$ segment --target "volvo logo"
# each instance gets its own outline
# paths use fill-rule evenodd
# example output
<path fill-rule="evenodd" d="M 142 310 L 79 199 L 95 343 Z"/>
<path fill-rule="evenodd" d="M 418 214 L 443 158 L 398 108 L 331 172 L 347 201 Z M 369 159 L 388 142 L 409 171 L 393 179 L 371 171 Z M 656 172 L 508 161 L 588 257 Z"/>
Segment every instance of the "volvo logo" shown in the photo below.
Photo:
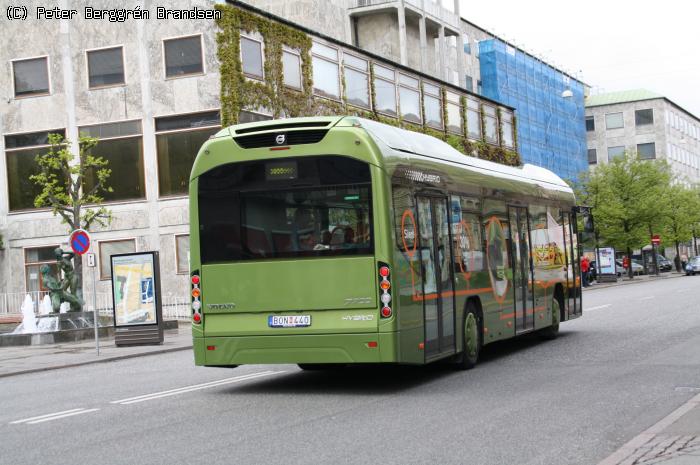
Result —
<path fill-rule="evenodd" d="M 278 145 L 281 145 L 285 143 L 286 141 L 286 135 L 284 134 L 280 134 L 276 136 L 275 140 Z"/>

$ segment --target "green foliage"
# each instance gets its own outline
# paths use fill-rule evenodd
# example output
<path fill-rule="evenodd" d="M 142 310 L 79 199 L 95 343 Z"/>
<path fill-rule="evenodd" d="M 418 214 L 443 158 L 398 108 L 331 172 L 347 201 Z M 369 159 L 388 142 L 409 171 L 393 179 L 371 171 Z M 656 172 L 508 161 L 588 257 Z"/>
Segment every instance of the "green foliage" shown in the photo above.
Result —
<path fill-rule="evenodd" d="M 598 165 L 593 172 L 583 174 L 576 188 L 580 203 L 593 207 L 596 231 L 602 242 L 621 250 L 629 251 L 636 248 L 640 248 L 649 243 L 650 235 L 661 231 L 665 225 L 666 213 L 669 208 L 669 198 L 667 194 L 670 188 L 671 176 L 669 167 L 665 162 L 656 160 L 652 161 L 640 160 L 636 154 L 626 153 L 624 157 L 619 157 L 606 164 Z"/>
<path fill-rule="evenodd" d="M 70 231 L 81 228 L 88 230 L 95 223 L 106 225 L 111 219 L 111 213 L 101 205 L 104 199 L 100 194 L 113 191 L 107 184 L 111 171 L 107 166 L 108 162 L 101 157 L 92 154 L 92 149 L 98 144 L 98 139 L 89 137 L 81 137 L 78 144 L 79 148 L 78 160 L 74 163 L 74 155 L 70 150 L 71 142 L 58 134 L 49 134 L 49 151 L 36 157 L 39 173 L 29 178 L 42 189 L 33 202 L 37 208 L 50 207 L 54 215 L 59 215 L 64 223 L 68 225 Z M 87 191 L 85 182 L 88 177 L 93 179 L 92 187 Z"/>
<path fill-rule="evenodd" d="M 3 238 L 2 234 L 0 234 L 0 250 L 4 250 L 4 245 Z"/>
<path fill-rule="evenodd" d="M 273 118 L 304 116 L 338 115 L 349 114 L 432 135 L 446 141 L 463 153 L 473 155 L 476 147 L 480 158 L 518 166 L 521 162 L 518 153 L 485 144 L 476 145 L 466 137 L 466 116 L 462 122 L 464 133 L 460 144 L 446 133 L 447 122 L 446 88 L 441 89 L 443 105 L 442 110 L 445 130 L 437 131 L 424 125 L 416 125 L 403 121 L 400 116 L 394 118 L 379 114 L 376 109 L 364 110 L 348 104 L 346 96 L 340 101 L 314 97 L 310 49 L 312 44 L 311 38 L 301 31 L 229 4 L 218 4 L 214 7 L 221 12 L 221 18 L 215 21 L 219 29 L 217 36 L 218 56 L 220 64 L 221 94 L 221 117 L 223 126 L 238 124 L 240 111 L 246 109 L 265 109 L 273 114 Z M 264 81 L 247 79 L 243 72 L 240 54 L 240 31 L 261 35 L 264 42 Z M 302 90 L 289 89 L 283 83 L 282 51 L 284 46 L 300 51 L 302 66 Z M 369 64 L 371 101 L 376 103 L 376 91 L 374 85 L 374 68 L 371 60 Z M 425 123 L 425 108 L 421 106 L 422 117 Z M 466 100 L 463 96 L 462 107 L 465 108 Z M 340 75 L 344 82 L 344 72 Z"/>
<path fill-rule="evenodd" d="M 662 236 L 663 240 L 673 244 L 677 247 L 679 243 L 691 240 L 693 236 L 693 229 L 700 221 L 700 192 L 697 188 L 689 189 L 680 184 L 676 184 L 669 187 L 665 193 L 665 198 L 663 202 L 667 207 L 664 213 L 665 225 Z"/>

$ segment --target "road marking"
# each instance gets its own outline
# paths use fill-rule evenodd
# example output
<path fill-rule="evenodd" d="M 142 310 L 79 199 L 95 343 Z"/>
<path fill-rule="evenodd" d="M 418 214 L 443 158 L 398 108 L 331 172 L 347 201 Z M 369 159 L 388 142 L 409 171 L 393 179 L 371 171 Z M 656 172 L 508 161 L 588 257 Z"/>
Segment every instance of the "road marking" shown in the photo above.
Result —
<path fill-rule="evenodd" d="M 240 382 L 263 377 L 284 373 L 284 371 L 266 371 L 257 373 L 250 374 L 194 385 L 153 393 L 113 401 L 109 402 L 113 404 L 127 405 L 166 397 L 209 388 L 229 384 Z"/>
<path fill-rule="evenodd" d="M 605 305 L 601 305 L 588 308 L 584 309 L 584 311 L 589 311 L 601 309 L 606 308 L 611 306 L 611 304 L 603 304 Z"/>
<path fill-rule="evenodd" d="M 650 300 L 655 298 L 655 296 L 645 296 L 647 297 L 643 297 L 639 299 L 641 301 Z"/>
<path fill-rule="evenodd" d="M 92 409 L 79 408 L 38 416 L 14 421 L 9 424 L 35 424 L 82 414 L 87 413 L 93 412 L 99 410 L 99 408 Z"/>

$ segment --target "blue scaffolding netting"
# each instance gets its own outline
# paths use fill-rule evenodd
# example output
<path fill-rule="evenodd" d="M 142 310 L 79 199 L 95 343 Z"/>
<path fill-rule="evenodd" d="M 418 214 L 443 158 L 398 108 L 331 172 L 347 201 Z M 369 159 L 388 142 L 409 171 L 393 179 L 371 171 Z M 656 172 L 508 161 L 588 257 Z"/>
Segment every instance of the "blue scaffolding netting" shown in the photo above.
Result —
<path fill-rule="evenodd" d="M 582 83 L 568 76 L 537 59 L 497 39 L 492 39 L 479 42 L 482 95 L 516 108 L 519 151 L 524 162 L 547 168 L 565 179 L 576 180 L 581 172 L 588 169 L 586 143 L 584 97 L 584 88 Z M 573 95 L 567 98 L 562 97 L 564 90 L 570 90 Z"/>

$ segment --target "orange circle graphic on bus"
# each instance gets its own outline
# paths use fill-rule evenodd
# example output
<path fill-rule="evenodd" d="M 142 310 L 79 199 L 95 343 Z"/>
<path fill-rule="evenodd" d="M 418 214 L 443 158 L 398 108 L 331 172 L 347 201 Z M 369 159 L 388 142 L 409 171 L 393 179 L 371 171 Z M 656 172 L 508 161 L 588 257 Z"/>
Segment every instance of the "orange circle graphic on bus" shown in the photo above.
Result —
<path fill-rule="evenodd" d="M 490 279 L 495 300 L 499 303 L 503 303 L 505 299 L 509 284 L 507 273 L 507 251 L 506 234 L 500 221 L 496 216 L 492 216 L 488 221 L 486 227 L 487 262 Z"/>

